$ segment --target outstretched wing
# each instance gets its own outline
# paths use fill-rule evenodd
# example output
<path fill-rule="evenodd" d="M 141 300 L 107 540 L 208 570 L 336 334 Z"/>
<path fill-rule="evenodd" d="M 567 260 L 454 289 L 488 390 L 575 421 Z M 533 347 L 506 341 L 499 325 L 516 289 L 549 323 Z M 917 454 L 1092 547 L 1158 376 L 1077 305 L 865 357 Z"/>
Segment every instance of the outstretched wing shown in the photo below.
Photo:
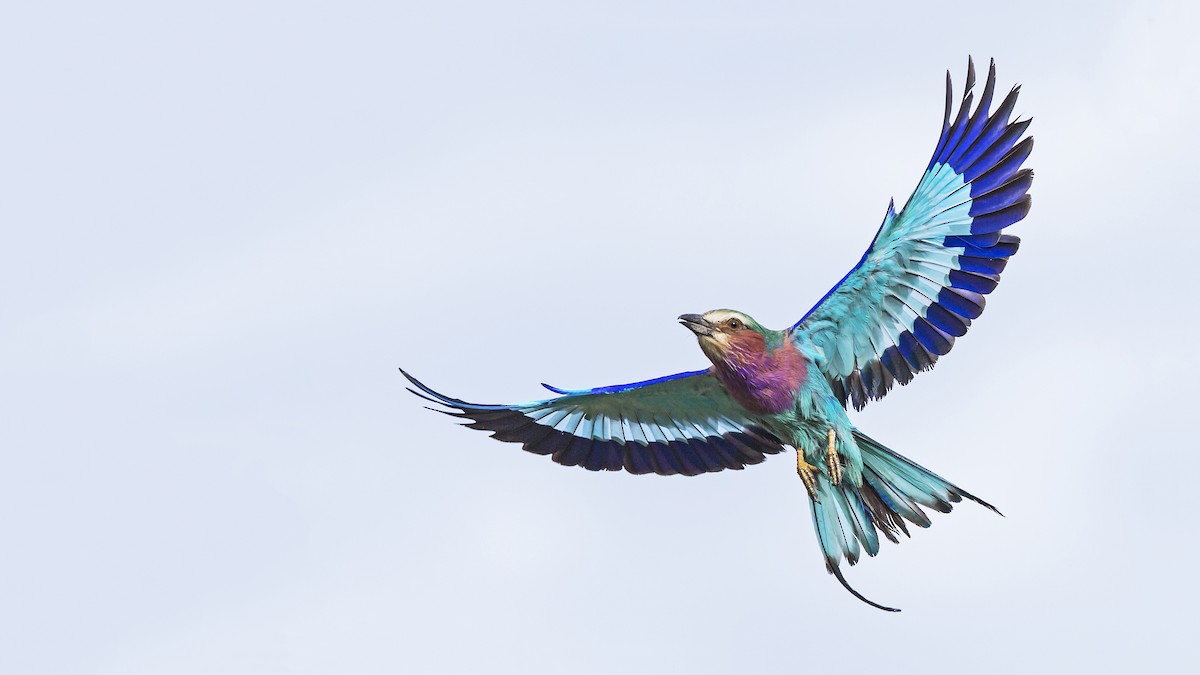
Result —
<path fill-rule="evenodd" d="M 951 125 L 952 87 L 947 73 L 946 109 L 942 131 L 931 161 L 916 189 L 899 214 L 890 206 L 878 232 L 859 263 L 791 329 L 798 339 L 811 341 L 817 352 L 817 363 L 844 405 L 849 401 L 857 410 L 888 393 L 895 381 L 905 385 L 919 372 L 931 368 L 939 357 L 947 353 L 984 309 L 985 298 L 997 285 L 1008 258 L 1017 251 L 1020 239 L 1002 232 L 1029 212 L 1032 170 L 1020 168 L 1032 149 L 1033 137 L 1022 137 L 1031 120 L 1008 122 L 1020 89 L 1015 86 L 993 114 L 990 110 L 995 82 L 994 61 L 978 105 L 970 116 L 975 78 L 973 63 L 969 63 L 966 87 L 956 119 Z"/>
<path fill-rule="evenodd" d="M 503 441 L 521 443 L 525 450 L 550 457 L 557 463 L 593 470 L 624 470 L 637 474 L 649 473 L 694 475 L 762 463 L 765 454 L 774 454 L 783 450 L 781 441 L 765 429 L 755 425 L 710 371 L 687 372 L 643 382 L 579 391 L 550 390 L 566 395 L 548 400 L 509 405 L 482 405 L 469 403 L 437 393 L 402 370 L 402 374 L 418 389 L 409 391 L 445 408 L 438 411 L 471 421 L 465 426 L 494 432 L 491 436 Z"/>

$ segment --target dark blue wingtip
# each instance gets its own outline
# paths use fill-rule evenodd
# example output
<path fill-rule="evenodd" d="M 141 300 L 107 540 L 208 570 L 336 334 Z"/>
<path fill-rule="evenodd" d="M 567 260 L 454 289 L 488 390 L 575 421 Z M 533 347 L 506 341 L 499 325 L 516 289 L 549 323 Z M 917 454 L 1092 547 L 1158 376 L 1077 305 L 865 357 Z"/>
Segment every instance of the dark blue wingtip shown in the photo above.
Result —
<path fill-rule="evenodd" d="M 436 399 L 448 400 L 446 397 L 432 390 L 402 368 L 399 368 L 400 373 L 414 386 L 426 395 L 435 397 Z M 417 393 L 415 390 L 413 393 Z"/>
<path fill-rule="evenodd" d="M 571 393 L 571 390 L 562 389 L 548 384 L 543 382 L 539 384 L 546 389 L 556 394 L 563 395 L 567 395 Z"/>
<path fill-rule="evenodd" d="M 399 368 L 400 373 L 417 389 L 406 387 L 408 391 L 423 399 L 436 403 L 447 405 L 450 399 L 429 388 L 409 373 L 402 368 Z"/>
<path fill-rule="evenodd" d="M 444 395 L 432 389 L 401 368 L 399 368 L 401 373 L 419 392 L 410 388 L 408 390 L 422 398 L 445 406 L 462 409 L 487 410 L 499 410 L 508 409 L 510 406 L 496 405 L 487 405 L 470 403 L 462 400 Z"/>

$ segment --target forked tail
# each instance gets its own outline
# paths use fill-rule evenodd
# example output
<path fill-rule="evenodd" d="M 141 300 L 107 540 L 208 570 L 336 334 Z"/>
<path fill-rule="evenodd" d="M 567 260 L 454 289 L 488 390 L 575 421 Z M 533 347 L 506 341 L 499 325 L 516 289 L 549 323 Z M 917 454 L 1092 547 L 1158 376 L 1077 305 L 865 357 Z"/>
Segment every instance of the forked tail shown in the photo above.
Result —
<path fill-rule="evenodd" d="M 862 433 L 855 431 L 854 436 L 863 458 L 863 485 L 858 489 L 846 481 L 835 487 L 824 473 L 816 475 L 819 501 L 810 501 L 814 525 L 826 562 L 827 568 L 849 592 L 867 604 L 886 611 L 900 611 L 870 601 L 848 585 L 838 566 L 843 557 L 852 565 L 857 563 L 864 549 L 869 556 L 877 555 L 879 548 L 878 532 L 897 544 L 899 532 L 909 537 L 906 521 L 924 528 L 932 525 L 922 506 L 946 513 L 965 497 L 999 513 L 996 508 L 910 460 L 890 450 Z"/>

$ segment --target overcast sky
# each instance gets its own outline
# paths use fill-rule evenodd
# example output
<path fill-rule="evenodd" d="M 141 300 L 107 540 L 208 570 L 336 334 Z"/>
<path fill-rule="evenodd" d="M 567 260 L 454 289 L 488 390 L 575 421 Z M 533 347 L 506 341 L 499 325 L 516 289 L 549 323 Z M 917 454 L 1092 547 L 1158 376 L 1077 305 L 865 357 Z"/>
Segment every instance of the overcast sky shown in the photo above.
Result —
<path fill-rule="evenodd" d="M 1196 360 L 1197 153 L 1200 149 L 1200 15 L 1184 3 L 946 3 L 938 8 L 644 1 L 584 3 L 28 3 L 6 10 L 0 37 L 0 673 L 545 673 L 1054 672 L 1179 672 L 1197 651 Z M 941 124 L 944 70 L 961 86 L 968 54 L 998 60 L 999 88 L 1024 85 L 1017 112 L 1034 118 L 1034 210 L 1015 230 L 1025 240 L 983 316 L 936 369 L 853 417 L 864 431 L 998 506 L 1006 518 L 969 503 L 846 573 L 866 596 L 905 611 L 886 615 L 857 602 L 824 572 L 801 483 L 787 454 L 747 470 L 689 478 L 586 473 L 456 427 L 404 391 L 399 365 L 449 394 L 492 403 L 542 397 L 539 381 L 576 389 L 705 367 L 707 362 L 676 315 L 734 306 L 775 328 L 790 325 L 859 258 L 893 197 L 902 204 L 926 165 Z"/>

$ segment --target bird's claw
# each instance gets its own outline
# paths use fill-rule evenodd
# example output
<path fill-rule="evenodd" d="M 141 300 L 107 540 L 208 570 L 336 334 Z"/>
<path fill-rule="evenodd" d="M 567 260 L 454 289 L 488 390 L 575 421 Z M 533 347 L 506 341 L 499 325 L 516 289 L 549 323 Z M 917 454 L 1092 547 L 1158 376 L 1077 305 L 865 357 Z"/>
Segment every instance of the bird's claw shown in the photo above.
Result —
<path fill-rule="evenodd" d="M 817 467 L 809 464 L 804 460 L 802 451 L 797 450 L 797 472 L 804 484 L 812 501 L 819 501 L 819 497 L 816 488 L 816 481 L 815 474 Z"/>
<path fill-rule="evenodd" d="M 827 464 L 832 484 L 836 486 L 840 484 L 842 477 L 842 471 L 840 457 L 836 449 L 836 430 L 830 429 L 828 433 L 828 443 L 826 457 Z"/>

